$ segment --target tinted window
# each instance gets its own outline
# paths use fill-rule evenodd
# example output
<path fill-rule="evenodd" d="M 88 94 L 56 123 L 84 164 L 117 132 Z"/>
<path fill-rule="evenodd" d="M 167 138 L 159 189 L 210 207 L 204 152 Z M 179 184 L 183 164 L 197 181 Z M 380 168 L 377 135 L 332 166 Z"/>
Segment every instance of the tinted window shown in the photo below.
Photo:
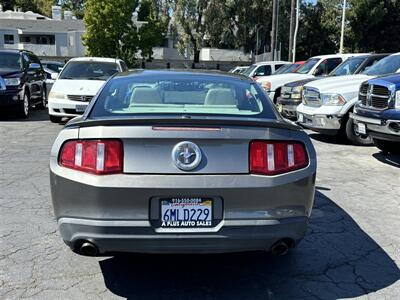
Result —
<path fill-rule="evenodd" d="M 299 68 L 296 72 L 296 73 L 305 74 L 309 73 L 313 67 L 317 64 L 320 59 L 316 58 L 312 58 L 308 60 L 307 60 L 302 67 Z"/>
<path fill-rule="evenodd" d="M 59 79 L 70 79 L 93 80 L 106 80 L 113 75 L 119 71 L 116 63 L 106 62 L 81 61 L 70 61 L 64 68 L 60 75 Z"/>
<path fill-rule="evenodd" d="M 262 65 L 264 66 L 259 66 L 255 72 L 254 76 L 264 76 L 271 75 L 271 66 L 267 65 Z"/>
<path fill-rule="evenodd" d="M 171 73 L 171 74 L 148 76 L 137 76 L 114 78 L 108 82 L 101 92 L 91 112 L 89 117 L 118 116 L 141 114 L 180 114 L 222 115 L 276 118 L 264 93 L 256 83 L 201 75 L 179 75 Z"/>
<path fill-rule="evenodd" d="M 393 55 L 385 57 L 378 62 L 362 73 L 369 75 L 382 75 L 389 74 L 397 72 L 400 68 L 400 55 Z"/>
<path fill-rule="evenodd" d="M 352 75 L 358 68 L 363 62 L 365 58 L 358 57 L 354 57 L 348 59 L 341 64 L 335 69 L 334 69 L 330 75 L 335 76 Z"/>
<path fill-rule="evenodd" d="M 281 67 L 285 65 L 286 64 L 276 64 L 275 66 L 275 70 L 277 70 L 281 68 Z"/>
<path fill-rule="evenodd" d="M 21 69 L 22 62 L 21 61 L 21 55 L 18 53 L 9 53 L 4 52 L 0 53 L 0 68 L 5 69 Z"/>

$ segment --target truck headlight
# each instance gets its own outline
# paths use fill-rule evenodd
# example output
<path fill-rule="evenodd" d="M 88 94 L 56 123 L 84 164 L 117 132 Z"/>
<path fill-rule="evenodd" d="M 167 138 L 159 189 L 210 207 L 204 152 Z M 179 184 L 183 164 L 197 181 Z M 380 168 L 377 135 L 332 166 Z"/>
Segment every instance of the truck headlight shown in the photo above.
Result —
<path fill-rule="evenodd" d="M 20 85 L 21 82 L 20 78 L 4 78 L 4 82 L 6 86 L 16 86 Z"/>
<path fill-rule="evenodd" d="M 65 99 L 65 94 L 57 92 L 50 91 L 50 92 L 48 96 L 49 100 L 50 98 L 57 99 L 61 99 L 59 100 Z"/>
<path fill-rule="evenodd" d="M 324 105 L 331 106 L 343 106 L 346 102 L 346 100 L 339 94 L 321 94 L 321 100 Z"/>
<path fill-rule="evenodd" d="M 302 98 L 302 94 L 303 86 L 297 86 L 292 89 L 292 93 L 291 98 L 294 99 L 300 99 Z"/>
<path fill-rule="evenodd" d="M 396 90 L 395 97 L 395 109 L 400 109 L 400 90 L 398 90 L 397 92 Z"/>

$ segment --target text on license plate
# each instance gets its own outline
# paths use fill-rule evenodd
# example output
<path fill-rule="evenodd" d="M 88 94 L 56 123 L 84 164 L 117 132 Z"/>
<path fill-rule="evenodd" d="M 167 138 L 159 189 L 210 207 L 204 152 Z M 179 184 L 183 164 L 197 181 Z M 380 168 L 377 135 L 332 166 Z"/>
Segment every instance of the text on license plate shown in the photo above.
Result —
<path fill-rule="evenodd" d="M 365 124 L 361 123 L 357 123 L 358 131 L 360 134 L 366 134 L 366 128 Z"/>
<path fill-rule="evenodd" d="M 86 110 L 87 106 L 88 105 L 76 105 L 76 111 L 79 112 L 84 112 Z"/>
<path fill-rule="evenodd" d="M 186 197 L 175 197 L 170 198 L 165 198 L 160 200 L 161 208 L 161 227 L 208 227 L 212 226 L 212 200 L 208 198 Z"/>

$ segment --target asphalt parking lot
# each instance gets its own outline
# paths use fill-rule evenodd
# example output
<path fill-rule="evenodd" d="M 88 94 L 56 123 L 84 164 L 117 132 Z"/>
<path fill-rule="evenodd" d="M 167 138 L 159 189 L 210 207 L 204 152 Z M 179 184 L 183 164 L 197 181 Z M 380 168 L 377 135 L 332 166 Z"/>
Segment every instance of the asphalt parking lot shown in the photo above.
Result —
<path fill-rule="evenodd" d="M 50 148 L 61 126 L 49 122 L 46 112 L 33 111 L 29 120 L 22 120 L 0 118 L 0 299 L 32 298 L 37 299 L 114 299 L 122 298 L 135 299 L 336 299 L 341 298 L 400 299 L 400 157 L 382 155 L 376 147 L 356 147 L 337 142 L 316 134 L 311 134 L 318 154 L 318 169 L 316 199 L 308 234 L 299 247 L 283 257 L 274 257 L 258 253 L 213 255 L 128 255 L 98 258 L 84 257 L 73 253 L 64 245 L 56 229 L 49 192 L 48 161 Z"/>

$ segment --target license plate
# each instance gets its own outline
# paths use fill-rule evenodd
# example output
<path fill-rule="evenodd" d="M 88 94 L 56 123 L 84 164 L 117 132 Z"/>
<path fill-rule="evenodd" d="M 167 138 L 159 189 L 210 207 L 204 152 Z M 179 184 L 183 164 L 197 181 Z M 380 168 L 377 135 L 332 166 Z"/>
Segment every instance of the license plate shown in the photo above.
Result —
<path fill-rule="evenodd" d="M 173 197 L 171 198 L 164 198 L 160 199 L 161 210 L 161 227 L 165 228 L 198 227 L 212 227 L 213 204 L 213 200 L 209 198 L 193 197 Z"/>
<path fill-rule="evenodd" d="M 357 123 L 357 129 L 358 133 L 363 134 L 365 135 L 366 133 L 366 128 L 365 124 L 361 123 Z"/>
<path fill-rule="evenodd" d="M 303 114 L 298 114 L 298 121 L 302 123 L 304 122 L 304 118 Z"/>
<path fill-rule="evenodd" d="M 79 112 L 84 112 L 86 110 L 87 106 L 88 105 L 76 105 L 76 111 Z"/>

